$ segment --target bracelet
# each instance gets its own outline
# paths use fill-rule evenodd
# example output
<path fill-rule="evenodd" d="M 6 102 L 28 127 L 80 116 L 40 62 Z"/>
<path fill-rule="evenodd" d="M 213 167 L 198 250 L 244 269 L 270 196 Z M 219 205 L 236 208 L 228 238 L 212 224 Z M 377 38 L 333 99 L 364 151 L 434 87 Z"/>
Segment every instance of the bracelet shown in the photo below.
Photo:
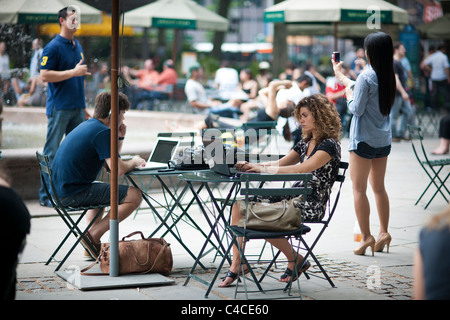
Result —
<path fill-rule="evenodd" d="M 118 140 L 124 140 L 126 138 L 124 137 L 119 137 Z"/>

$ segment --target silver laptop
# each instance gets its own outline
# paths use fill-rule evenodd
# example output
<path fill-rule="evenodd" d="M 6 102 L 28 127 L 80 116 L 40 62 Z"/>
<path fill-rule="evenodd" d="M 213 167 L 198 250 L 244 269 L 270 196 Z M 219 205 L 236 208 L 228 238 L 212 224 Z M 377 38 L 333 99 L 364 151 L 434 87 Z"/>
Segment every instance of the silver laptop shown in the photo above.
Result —
<path fill-rule="evenodd" d="M 222 139 L 217 138 L 215 139 L 207 139 L 206 140 L 204 136 L 203 142 L 205 149 L 205 157 L 208 164 L 211 170 L 221 175 L 230 176 L 235 176 L 239 171 L 233 168 L 234 164 L 234 155 L 230 154 L 227 154 L 227 150 L 223 144 Z M 233 156 L 233 158 L 229 159 L 228 155 Z"/>
<path fill-rule="evenodd" d="M 177 149 L 179 144 L 179 140 L 160 138 L 157 141 L 155 146 L 145 166 L 135 168 L 138 170 L 168 169 L 168 162 L 174 158 L 176 149 Z"/>

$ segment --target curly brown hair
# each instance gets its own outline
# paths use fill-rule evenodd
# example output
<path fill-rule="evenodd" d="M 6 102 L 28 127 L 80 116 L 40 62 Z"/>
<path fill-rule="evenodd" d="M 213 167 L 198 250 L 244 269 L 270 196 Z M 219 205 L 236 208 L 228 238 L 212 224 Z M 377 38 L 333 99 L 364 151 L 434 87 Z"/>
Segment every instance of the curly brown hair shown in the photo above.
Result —
<path fill-rule="evenodd" d="M 315 94 L 304 98 L 298 103 L 294 111 L 294 116 L 297 121 L 300 122 L 300 108 L 305 107 L 310 111 L 314 119 L 315 129 L 314 129 L 316 137 L 318 143 L 328 138 L 340 141 L 342 127 L 340 117 L 334 104 L 323 94 Z M 305 141 L 310 141 L 312 138 L 312 132 L 303 132 L 302 136 Z"/>

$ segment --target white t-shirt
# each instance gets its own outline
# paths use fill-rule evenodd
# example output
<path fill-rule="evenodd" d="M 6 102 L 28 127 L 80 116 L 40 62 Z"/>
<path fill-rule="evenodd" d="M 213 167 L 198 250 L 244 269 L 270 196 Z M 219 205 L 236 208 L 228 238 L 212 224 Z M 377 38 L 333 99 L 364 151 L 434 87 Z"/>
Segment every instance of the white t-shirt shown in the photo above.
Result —
<path fill-rule="evenodd" d="M 197 81 L 192 79 L 188 79 L 185 85 L 185 93 L 187 98 L 189 102 L 195 101 L 202 102 L 206 102 L 208 101 L 205 89 L 201 83 Z"/>
<path fill-rule="evenodd" d="M 449 66 L 448 57 L 442 52 L 438 50 L 425 59 L 424 63 L 427 65 L 431 66 L 432 69 L 430 77 L 432 81 L 440 81 L 445 80 L 447 79 L 447 75 L 445 71 L 445 69 L 450 67 Z"/>
<path fill-rule="evenodd" d="M 218 87 L 218 94 L 221 100 L 226 100 L 231 99 L 236 91 L 238 87 L 239 81 L 239 74 L 235 69 L 231 68 L 219 68 L 216 72 L 214 82 Z"/>

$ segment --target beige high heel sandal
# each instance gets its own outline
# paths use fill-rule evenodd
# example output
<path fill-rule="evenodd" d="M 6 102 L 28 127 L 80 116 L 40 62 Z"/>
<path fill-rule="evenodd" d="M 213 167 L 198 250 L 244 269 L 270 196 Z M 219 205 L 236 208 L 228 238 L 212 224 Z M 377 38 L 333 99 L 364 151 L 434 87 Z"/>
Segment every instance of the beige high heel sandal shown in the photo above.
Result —
<path fill-rule="evenodd" d="M 365 255 L 365 252 L 368 247 L 371 247 L 372 252 L 372 256 L 374 256 L 375 238 L 372 236 L 370 236 L 366 241 L 362 242 L 362 243 L 359 248 L 354 249 L 353 251 L 355 255 Z"/>
<path fill-rule="evenodd" d="M 390 243 L 392 239 L 390 234 L 389 233 L 385 233 L 379 238 L 380 239 L 376 241 L 375 246 L 374 248 L 376 252 L 382 252 L 384 248 L 385 244 L 387 247 L 387 253 L 389 253 L 389 249 Z"/>

